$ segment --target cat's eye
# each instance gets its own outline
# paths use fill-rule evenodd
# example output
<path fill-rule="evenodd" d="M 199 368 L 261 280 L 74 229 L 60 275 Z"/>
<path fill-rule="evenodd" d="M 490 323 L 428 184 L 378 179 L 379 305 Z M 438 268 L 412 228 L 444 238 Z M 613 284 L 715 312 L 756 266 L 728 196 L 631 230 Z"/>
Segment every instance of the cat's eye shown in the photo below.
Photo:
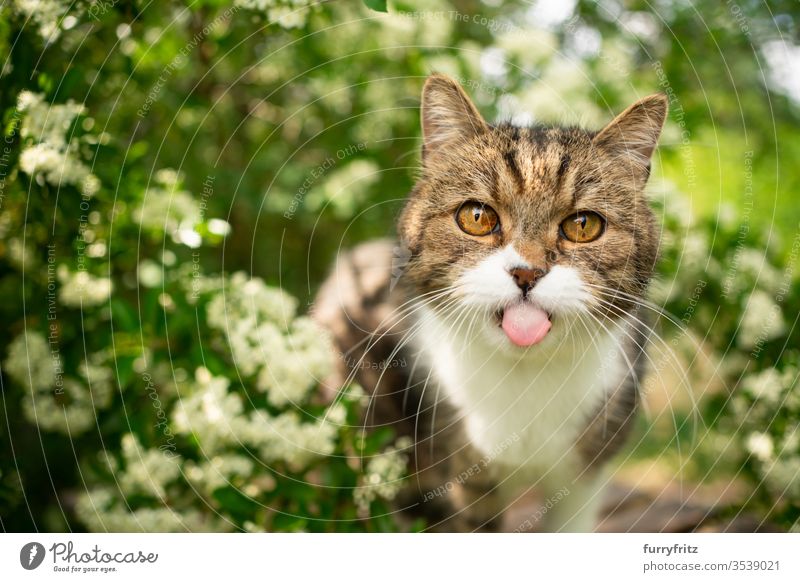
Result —
<path fill-rule="evenodd" d="M 456 221 L 460 229 L 466 233 L 475 236 L 485 236 L 497 231 L 500 225 L 499 218 L 495 210 L 488 206 L 476 201 L 468 201 L 461 205 L 456 213 Z"/>
<path fill-rule="evenodd" d="M 578 243 L 585 243 L 593 241 L 600 237 L 603 233 L 605 228 L 605 220 L 599 214 L 589 211 L 583 211 L 571 216 L 565 219 L 560 225 L 560 232 L 567 240 Z"/>

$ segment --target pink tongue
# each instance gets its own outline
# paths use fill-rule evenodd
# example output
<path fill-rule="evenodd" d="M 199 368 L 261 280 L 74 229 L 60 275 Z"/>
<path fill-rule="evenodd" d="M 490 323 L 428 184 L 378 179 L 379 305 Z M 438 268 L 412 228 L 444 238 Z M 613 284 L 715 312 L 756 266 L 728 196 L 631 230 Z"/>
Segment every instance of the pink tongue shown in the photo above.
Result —
<path fill-rule="evenodd" d="M 550 329 L 552 325 L 545 312 L 529 303 L 524 302 L 508 306 L 503 313 L 502 328 L 510 340 L 518 346 L 525 347 L 541 342 Z"/>

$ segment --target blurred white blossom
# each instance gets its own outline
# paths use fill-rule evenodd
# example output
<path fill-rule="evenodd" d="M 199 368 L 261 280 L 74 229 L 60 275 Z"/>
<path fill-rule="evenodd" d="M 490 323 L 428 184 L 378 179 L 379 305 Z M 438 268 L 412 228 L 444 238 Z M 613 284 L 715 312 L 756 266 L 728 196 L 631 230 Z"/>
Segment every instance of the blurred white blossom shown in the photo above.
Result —
<path fill-rule="evenodd" d="M 58 150 L 65 150 L 69 143 L 66 134 L 76 117 L 86 113 L 86 107 L 71 100 L 64 104 L 52 104 L 47 102 L 43 95 L 24 90 L 18 95 L 17 106 L 19 110 L 26 113 L 21 125 L 20 134 L 23 138 L 30 138 L 38 142 L 46 143 Z"/>
<path fill-rule="evenodd" d="M 407 451 L 414 443 L 407 437 L 400 437 L 393 447 L 387 448 L 384 452 L 373 457 L 367 462 L 361 484 L 354 489 L 354 498 L 358 507 L 364 512 L 368 511 L 370 503 L 379 497 L 388 500 L 393 499 L 402 488 L 408 457 Z"/>
<path fill-rule="evenodd" d="M 744 307 L 736 342 L 742 347 L 748 349 L 783 335 L 786 327 L 780 306 L 770 295 L 763 291 L 756 289 L 744 302 Z"/>
<path fill-rule="evenodd" d="M 50 431 L 60 432 L 71 436 L 75 436 L 86 431 L 96 424 L 96 410 L 90 390 L 80 382 L 71 378 L 64 378 L 62 386 L 56 389 L 32 391 L 23 397 L 22 409 L 27 419 L 36 424 L 42 429 Z M 102 404 L 98 398 L 97 403 Z"/>
<path fill-rule="evenodd" d="M 742 389 L 750 394 L 757 399 L 762 399 L 773 404 L 779 404 L 782 397 L 785 384 L 783 375 L 774 368 L 770 367 L 759 372 L 746 376 L 742 381 Z"/>
<path fill-rule="evenodd" d="M 258 11 L 265 12 L 269 21 L 279 24 L 282 27 L 288 29 L 301 27 L 305 25 L 309 8 L 312 3 L 308 0 L 292 0 L 288 2 L 284 0 L 235 0 L 234 5 L 245 8 Z"/>
<path fill-rule="evenodd" d="M 61 286 L 59 290 L 59 299 L 64 305 L 72 307 L 84 307 L 98 305 L 107 301 L 111 294 L 113 287 L 112 281 L 105 277 L 97 277 L 85 271 L 72 272 L 64 265 L 60 265 L 57 272 Z"/>
<path fill-rule="evenodd" d="M 776 293 L 780 287 L 782 282 L 781 272 L 769 262 L 766 250 L 747 247 L 741 247 L 729 253 L 728 262 L 733 269 L 730 276 L 726 281 L 730 294 L 743 293 L 750 289 L 757 288 L 767 293 L 772 294 Z"/>
<path fill-rule="evenodd" d="M 327 336 L 316 323 L 306 317 L 299 317 L 292 324 L 291 331 L 287 336 L 272 337 L 272 341 L 268 344 L 270 349 L 265 353 L 266 361 L 258 376 L 257 387 L 267 393 L 270 403 L 277 406 L 293 403 L 297 404 L 305 400 L 312 388 L 320 383 L 332 369 L 332 348 Z"/>
<path fill-rule="evenodd" d="M 763 462 L 769 461 L 773 456 L 774 447 L 772 439 L 768 434 L 757 432 L 753 432 L 747 437 L 746 445 L 748 452 L 754 456 L 759 460 Z"/>
<path fill-rule="evenodd" d="M 47 143 L 41 143 L 29 147 L 22 151 L 19 162 L 21 171 L 29 175 L 42 175 L 47 182 L 53 185 L 71 184 L 76 185 L 85 190 L 89 196 L 97 191 L 97 182 L 95 177 L 91 177 L 89 169 L 68 150 L 59 150 Z"/>
<path fill-rule="evenodd" d="M 122 437 L 121 449 L 125 467 L 118 477 L 119 487 L 128 494 L 145 494 L 161 500 L 166 496 L 166 486 L 180 475 L 181 469 L 179 463 L 179 459 L 175 454 L 156 449 L 144 449 L 133 434 L 128 433 Z"/>
<path fill-rule="evenodd" d="M 133 510 L 124 503 L 118 503 L 118 493 L 109 487 L 98 487 L 80 495 L 76 504 L 76 513 L 89 531 L 100 532 L 191 532 L 224 531 L 231 529 L 219 520 L 212 520 L 196 509 L 188 508 L 177 510 L 167 506 L 156 508 L 143 508 Z"/>
<path fill-rule="evenodd" d="M 250 476 L 254 468 L 254 462 L 250 459 L 239 454 L 224 454 L 214 456 L 207 460 L 200 463 L 187 462 L 185 468 L 186 475 L 189 480 L 204 491 L 207 495 L 211 495 L 216 489 L 230 484 L 234 479 L 243 480 Z"/>
<path fill-rule="evenodd" d="M 14 4 L 17 11 L 36 24 L 39 34 L 45 41 L 54 42 L 59 36 L 61 32 L 59 23 L 66 13 L 70 3 L 65 0 L 14 0 Z"/>
<path fill-rule="evenodd" d="M 259 451 L 260 458 L 266 462 L 283 461 L 296 468 L 300 468 L 316 456 L 330 454 L 333 450 L 338 432 L 337 424 L 320 420 L 303 420 L 299 414 L 288 412 L 272 416 L 261 410 L 252 411 L 249 415 L 244 415 L 242 398 L 237 394 L 229 391 L 229 381 L 223 378 L 213 377 L 204 369 L 199 369 L 192 393 L 180 400 L 176 405 L 173 417 L 176 432 L 180 434 L 193 434 L 203 454 L 208 457 L 214 457 L 230 446 L 249 446 Z M 339 414 L 338 419 L 343 420 Z"/>
<path fill-rule="evenodd" d="M 139 263 L 137 271 L 139 283 L 144 287 L 153 288 L 162 284 L 163 276 L 163 267 L 151 259 L 144 259 Z"/>
<path fill-rule="evenodd" d="M 10 342 L 4 368 L 9 377 L 28 388 L 22 399 L 22 410 L 26 418 L 43 429 L 73 435 L 79 434 L 94 426 L 98 409 L 109 407 L 113 395 L 112 386 L 113 372 L 99 363 L 104 356 L 91 355 L 91 362 L 83 361 L 78 369 L 84 381 L 64 376 L 59 351 L 52 352 L 45 337 L 33 332 L 22 333 Z"/>
<path fill-rule="evenodd" d="M 308 317 L 295 317 L 297 301 L 281 290 L 269 287 L 260 279 L 250 278 L 243 273 L 236 273 L 230 279 L 225 291 L 212 298 L 207 307 L 208 326 L 225 333 L 233 359 L 242 375 L 249 377 L 257 374 L 256 386 L 267 393 L 268 401 L 275 406 L 302 402 L 309 393 L 332 369 L 334 356 L 332 346 L 326 333 Z"/>
<path fill-rule="evenodd" d="M 7 256 L 12 265 L 21 270 L 25 268 L 29 269 L 36 266 L 38 262 L 38 257 L 36 253 L 29 243 L 25 242 L 19 237 L 13 237 L 7 241 Z"/>
<path fill-rule="evenodd" d="M 166 168 L 159 171 L 155 174 L 155 180 L 145 192 L 141 204 L 133 211 L 133 219 L 144 228 L 157 232 L 166 232 L 176 242 L 195 249 L 201 241 L 200 236 L 194 228 L 202 221 L 202 217 L 199 205 L 189 192 L 180 188 L 180 175 L 174 170 Z"/>
<path fill-rule="evenodd" d="M 44 336 L 35 332 L 23 332 L 10 342 L 4 364 L 4 372 L 18 383 L 34 390 L 46 390 L 53 386 L 55 378 L 53 363 L 49 346 Z"/>
<path fill-rule="evenodd" d="M 196 372 L 194 384 L 190 393 L 182 397 L 176 404 L 173 415 L 173 421 L 178 434 L 193 434 L 198 441 L 201 450 L 205 456 L 213 455 L 225 446 L 236 442 L 232 424 L 243 414 L 243 405 L 240 395 L 228 391 L 230 383 L 226 378 L 214 377 L 204 368 L 199 368 Z"/>
<path fill-rule="evenodd" d="M 104 352 L 91 354 L 88 360 L 84 360 L 79 366 L 78 371 L 80 375 L 86 383 L 89 388 L 93 405 L 99 408 L 104 408 L 110 405 L 112 400 L 115 386 L 115 377 L 114 370 L 107 365 L 108 355 Z"/>
<path fill-rule="evenodd" d="M 52 104 L 45 101 L 43 95 L 24 90 L 18 97 L 18 109 L 25 114 L 20 129 L 20 134 L 28 144 L 21 152 L 19 160 L 20 169 L 25 173 L 32 176 L 40 175 L 49 183 L 55 186 L 71 184 L 77 187 L 87 196 L 92 196 L 99 190 L 100 184 L 99 180 L 81 160 L 78 150 L 79 144 L 78 140 L 67 136 L 74 119 L 85 112 L 85 107 L 72 101 L 62 104 Z"/>

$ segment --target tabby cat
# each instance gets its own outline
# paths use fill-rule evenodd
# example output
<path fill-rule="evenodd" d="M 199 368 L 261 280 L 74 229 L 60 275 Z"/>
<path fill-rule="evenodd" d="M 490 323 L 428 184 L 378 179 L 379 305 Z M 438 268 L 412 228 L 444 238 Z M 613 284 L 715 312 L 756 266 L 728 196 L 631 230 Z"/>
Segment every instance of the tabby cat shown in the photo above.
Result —
<path fill-rule="evenodd" d="M 524 494 L 537 490 L 541 506 L 525 524 L 538 531 L 592 531 L 609 473 L 602 468 L 625 441 L 635 412 L 649 331 L 640 307 L 657 259 L 658 229 L 644 193 L 653 153 L 667 114 L 667 99 L 658 93 L 634 103 L 599 132 L 573 127 L 518 126 L 508 123 L 488 124 L 456 81 L 437 73 L 424 84 L 421 108 L 423 138 L 421 174 L 399 218 L 399 241 L 370 241 L 341 256 L 319 295 L 312 313 L 331 332 L 342 355 L 340 374 L 327 382 L 334 389 L 354 377 L 371 396 L 364 422 L 367 429 L 385 426 L 414 439 L 410 485 L 397 501 L 398 507 L 424 515 L 431 530 L 456 531 L 515 529 L 503 517 L 504 509 Z"/>

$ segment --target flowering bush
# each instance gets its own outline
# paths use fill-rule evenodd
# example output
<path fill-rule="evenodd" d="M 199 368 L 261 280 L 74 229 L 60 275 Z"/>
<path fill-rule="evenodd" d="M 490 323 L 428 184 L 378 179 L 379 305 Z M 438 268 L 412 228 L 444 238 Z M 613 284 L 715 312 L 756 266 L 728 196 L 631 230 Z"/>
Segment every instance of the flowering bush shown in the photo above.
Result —
<path fill-rule="evenodd" d="M 260 530 L 393 529 L 394 523 L 380 515 L 403 481 L 406 457 L 395 447 L 382 451 L 387 435 L 364 436 L 356 430 L 362 397 L 355 385 L 333 406 L 313 400 L 313 389 L 332 371 L 335 355 L 325 333 L 306 317 L 297 315 L 297 299 L 241 272 L 228 276 L 206 277 L 195 263 L 180 263 L 166 244 L 199 247 L 204 241 L 198 231 L 225 235 L 227 222 L 202 217 L 196 200 L 182 189 L 179 173 L 161 169 L 134 208 L 130 225 L 123 218 L 104 224 L 86 180 L 93 177 L 79 159 L 68 159 L 74 149 L 64 134 L 83 109 L 70 106 L 42 107 L 43 96 L 22 92 L 19 99 L 20 170 L 33 177 L 44 176 L 42 196 L 51 183 L 64 198 L 79 196 L 87 215 L 76 236 L 77 266 L 72 270 L 70 252 L 62 252 L 57 238 L 40 247 L 42 232 L 25 238 L 13 259 L 33 297 L 47 297 L 47 310 L 22 320 L 22 331 L 9 343 L 2 370 L 21 391 L 20 406 L 25 419 L 43 431 L 63 433 L 80 449 L 76 459 L 86 490 L 74 493 L 74 516 L 93 531 L 179 531 Z M 141 251 L 137 268 L 102 276 L 102 259 L 111 251 L 107 242 L 113 227 L 137 226 L 164 246 L 157 261 Z M 65 156 L 48 166 L 25 167 L 26 153 L 44 146 Z M 80 180 L 61 169 L 70 163 L 78 164 Z M 14 392 L 6 393 L 5 407 L 14 407 Z M 134 305 L 145 312 L 136 320 Z M 141 299 L 132 303 L 125 291 Z"/>
<path fill-rule="evenodd" d="M 12 425 L 9 439 L 21 448 L 4 453 L 0 466 L 4 506 L 20 506 L 37 472 L 24 469 L 24 425 L 35 425 L 44 445 L 44 467 L 55 475 L 59 504 L 70 528 L 83 527 L 93 531 L 298 531 L 396 530 L 399 526 L 387 516 L 387 505 L 404 481 L 407 444 L 391 447 L 391 433 L 362 434 L 357 428 L 364 398 L 357 385 L 349 386 L 334 405 L 322 401 L 314 389 L 332 369 L 336 356 L 324 330 L 298 312 L 298 301 L 286 292 L 247 274 L 207 276 L 199 250 L 218 246 L 232 230 L 226 220 L 211 217 L 206 203 L 214 184 L 205 184 L 200 198 L 185 187 L 182 173 L 163 167 L 142 183 L 133 180 L 115 191 L 92 170 L 109 135 L 91 133 L 96 124 L 85 105 L 47 101 L 44 93 L 22 90 L 9 111 L 5 143 L 14 145 L 13 154 L 4 156 L 1 257 L 6 293 L 16 287 L 23 292 L 24 310 L 3 312 L 14 333 L 3 353 L 4 409 Z M 46 12 L 34 13 L 26 3 L 17 3 L 18 17 L 35 15 L 43 41 L 54 42 L 65 25 L 66 6 L 53 2 Z M 287 6 L 268 9 L 283 27 L 297 27 L 304 22 Z M 69 443 L 74 469 L 64 469 L 57 457 L 59 433 Z M 53 229 L 45 226 L 49 214 Z"/>
<path fill-rule="evenodd" d="M 759 510 L 760 515 L 794 528 L 800 518 L 800 401 L 798 364 L 800 335 L 796 322 L 800 309 L 796 267 L 800 256 L 800 234 L 780 245 L 765 239 L 770 231 L 754 231 L 732 208 L 722 208 L 728 214 L 724 220 L 696 220 L 685 212 L 662 210 L 667 231 L 663 239 L 662 275 L 654 287 L 653 300 L 677 322 L 661 318 L 661 334 L 674 339 L 669 343 L 688 354 L 687 360 L 696 360 L 698 350 L 709 352 L 724 389 L 702 395 L 700 449 L 706 449 L 710 465 L 699 463 L 695 474 L 703 479 L 716 470 L 744 471 L 756 488 L 745 504 Z M 710 384 L 706 373 L 689 378 L 699 384 Z"/>

